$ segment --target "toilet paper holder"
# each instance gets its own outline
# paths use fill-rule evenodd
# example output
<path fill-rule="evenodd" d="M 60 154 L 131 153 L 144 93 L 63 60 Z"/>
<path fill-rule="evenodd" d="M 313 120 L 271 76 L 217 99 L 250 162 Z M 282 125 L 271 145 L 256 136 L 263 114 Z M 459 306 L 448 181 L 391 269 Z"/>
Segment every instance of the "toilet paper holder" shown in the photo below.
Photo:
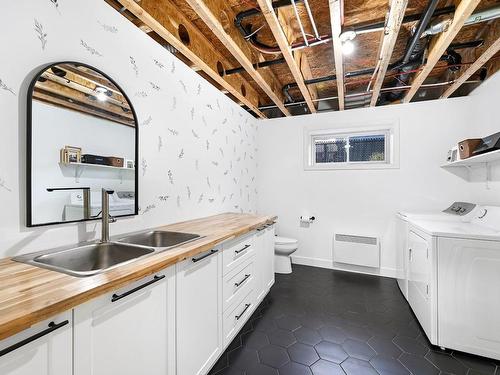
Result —
<path fill-rule="evenodd" d="M 304 223 L 312 223 L 316 220 L 315 216 L 300 216 L 300 221 Z"/>

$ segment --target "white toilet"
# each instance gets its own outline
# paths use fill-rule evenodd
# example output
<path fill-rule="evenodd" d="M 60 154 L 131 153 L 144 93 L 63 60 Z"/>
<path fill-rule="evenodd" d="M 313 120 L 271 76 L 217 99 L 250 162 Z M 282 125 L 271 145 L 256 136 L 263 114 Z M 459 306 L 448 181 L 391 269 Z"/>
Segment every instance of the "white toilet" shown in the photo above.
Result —
<path fill-rule="evenodd" d="M 290 256 L 297 250 L 298 246 L 298 240 L 284 237 L 276 236 L 275 239 L 275 273 L 284 274 L 288 274 L 292 272 L 291 264 L 291 260 Z"/>

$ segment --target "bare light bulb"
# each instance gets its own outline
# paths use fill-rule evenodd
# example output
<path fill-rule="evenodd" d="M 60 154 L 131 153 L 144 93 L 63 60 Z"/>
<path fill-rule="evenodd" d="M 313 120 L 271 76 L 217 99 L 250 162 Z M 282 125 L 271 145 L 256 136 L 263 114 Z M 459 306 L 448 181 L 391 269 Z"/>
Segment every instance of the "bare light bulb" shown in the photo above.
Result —
<path fill-rule="evenodd" d="M 95 90 L 96 93 L 95 96 L 99 101 L 106 101 L 108 97 L 106 94 L 107 94 L 107 90 L 105 88 L 101 87 L 97 87 Z"/>
<path fill-rule="evenodd" d="M 354 51 L 355 47 L 354 43 L 350 40 L 347 40 L 342 43 L 342 53 L 345 55 L 349 55 Z"/>

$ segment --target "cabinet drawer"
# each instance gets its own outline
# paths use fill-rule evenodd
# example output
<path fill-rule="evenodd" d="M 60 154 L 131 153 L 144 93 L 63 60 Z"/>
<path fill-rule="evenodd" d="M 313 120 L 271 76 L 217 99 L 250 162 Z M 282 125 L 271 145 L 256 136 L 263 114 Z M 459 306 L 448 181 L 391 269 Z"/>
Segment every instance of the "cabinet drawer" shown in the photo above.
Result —
<path fill-rule="evenodd" d="M 255 269 L 254 257 L 252 256 L 249 260 L 238 267 L 232 272 L 228 274 L 224 277 L 223 288 L 223 309 L 224 311 L 231 306 L 238 303 L 247 295 L 250 290 L 254 289 Z"/>
<path fill-rule="evenodd" d="M 224 335 L 224 348 L 228 345 L 243 326 L 253 311 L 255 307 L 255 295 L 253 290 L 251 290 L 240 303 L 236 305 L 234 309 L 229 309 L 224 315 L 223 327 Z"/>
<path fill-rule="evenodd" d="M 250 235 L 243 238 L 239 238 L 235 240 L 223 245 L 223 274 L 226 275 L 240 265 L 250 258 L 255 252 L 254 245 L 254 235 Z"/>

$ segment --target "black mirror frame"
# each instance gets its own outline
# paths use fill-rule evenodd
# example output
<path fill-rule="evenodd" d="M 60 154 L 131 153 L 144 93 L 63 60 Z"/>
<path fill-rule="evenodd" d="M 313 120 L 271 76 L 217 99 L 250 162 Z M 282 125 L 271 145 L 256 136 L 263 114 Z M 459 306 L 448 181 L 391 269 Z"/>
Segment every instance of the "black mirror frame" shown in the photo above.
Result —
<path fill-rule="evenodd" d="M 86 219 L 36 224 L 32 222 L 32 136 L 32 101 L 35 84 L 43 73 L 52 66 L 62 64 L 73 64 L 83 66 L 97 72 L 107 79 L 120 90 L 129 105 L 135 121 L 135 185 L 135 195 L 134 214 L 120 215 L 116 218 L 136 216 L 139 212 L 139 170 L 138 166 L 139 156 L 139 126 L 136 113 L 131 101 L 122 88 L 110 77 L 99 69 L 84 63 L 73 61 L 59 61 L 45 65 L 43 69 L 35 75 L 29 86 L 27 93 L 27 115 L 26 138 L 27 142 L 26 178 L 26 227 L 35 227 L 66 224 L 100 220 L 99 218 Z"/>

